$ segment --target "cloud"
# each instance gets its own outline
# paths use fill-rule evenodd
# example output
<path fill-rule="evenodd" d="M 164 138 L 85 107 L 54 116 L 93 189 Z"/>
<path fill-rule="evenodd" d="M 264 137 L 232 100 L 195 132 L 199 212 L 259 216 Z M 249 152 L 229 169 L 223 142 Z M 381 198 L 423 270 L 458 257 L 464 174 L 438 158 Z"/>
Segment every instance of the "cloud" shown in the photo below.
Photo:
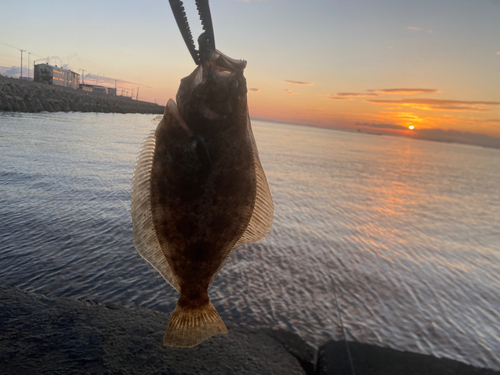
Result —
<path fill-rule="evenodd" d="M 339 93 L 335 95 L 339 97 L 378 97 L 379 95 L 375 93 Z"/>
<path fill-rule="evenodd" d="M 296 93 L 289 89 L 285 89 L 285 92 L 290 95 L 296 95 Z"/>
<path fill-rule="evenodd" d="M 324 99 L 325 98 L 333 100 L 352 100 L 352 98 L 348 97 L 341 97 L 334 95 L 330 94 L 326 94 L 328 95 L 324 95 Z"/>
<path fill-rule="evenodd" d="M 408 130 L 408 128 L 403 126 L 391 124 L 386 124 L 368 123 L 364 123 L 356 122 L 356 125 L 359 126 L 371 127 L 375 128 L 384 129 L 406 130 Z"/>
<path fill-rule="evenodd" d="M 329 94 L 324 96 L 325 98 L 335 100 L 353 100 L 350 98 L 355 98 L 362 97 L 360 98 L 369 97 L 376 97 L 380 96 L 376 93 L 340 93 L 333 95 L 334 94 Z"/>
<path fill-rule="evenodd" d="M 425 93 L 440 93 L 440 91 L 435 89 L 413 88 L 396 88 L 392 89 L 371 89 L 366 91 L 380 93 L 382 94 L 399 95 L 411 95 Z"/>
<path fill-rule="evenodd" d="M 295 81 L 291 80 L 286 80 L 283 82 L 290 84 L 304 86 L 311 86 L 315 84 L 312 82 Z"/>
<path fill-rule="evenodd" d="M 257 93 L 261 91 L 259 88 L 250 88 L 247 90 L 252 91 Z"/>
<path fill-rule="evenodd" d="M 378 97 L 382 94 L 395 95 L 411 95 L 425 93 L 439 93 L 440 91 L 435 89 L 415 88 L 394 88 L 392 89 L 370 89 L 366 91 L 369 91 L 364 93 L 354 92 L 343 92 L 335 94 L 336 95 L 330 94 L 325 96 L 326 98 L 336 100 L 345 100 L 353 98 L 363 98 Z"/>
<path fill-rule="evenodd" d="M 422 118 L 415 114 L 411 112 L 382 112 L 380 113 L 384 115 L 392 118 L 396 118 L 399 121 L 404 120 L 402 121 L 419 122 L 423 122 L 425 118 Z"/>
<path fill-rule="evenodd" d="M 453 111 L 460 111 L 481 112 L 491 112 L 491 110 L 476 107 L 468 106 L 455 106 L 449 105 L 451 106 L 441 106 L 429 108 L 419 108 L 421 109 L 432 110 Z"/>
<path fill-rule="evenodd" d="M 476 122 L 483 123 L 487 124 L 496 128 L 496 127 L 500 127 L 500 119 L 475 119 L 474 121 Z"/>
<path fill-rule="evenodd" d="M 18 66 L 14 66 L 8 67 L 4 66 L 0 66 L 0 74 L 7 77 L 19 77 L 20 75 L 20 67 Z M 23 71 L 25 70 L 24 68 Z"/>
<path fill-rule="evenodd" d="M 40 63 L 47 63 L 50 65 L 56 65 L 59 67 L 61 67 L 67 69 L 64 65 L 63 60 L 58 56 L 48 56 L 35 60 L 38 61 Z"/>
<path fill-rule="evenodd" d="M 388 105 L 403 106 L 426 110 L 460 111 L 467 111 L 488 112 L 491 111 L 482 107 L 500 106 L 500 102 L 488 101 L 465 101 L 451 100 L 429 99 L 409 99 L 393 100 L 374 99 L 365 101 L 369 103 L 381 105 Z"/>

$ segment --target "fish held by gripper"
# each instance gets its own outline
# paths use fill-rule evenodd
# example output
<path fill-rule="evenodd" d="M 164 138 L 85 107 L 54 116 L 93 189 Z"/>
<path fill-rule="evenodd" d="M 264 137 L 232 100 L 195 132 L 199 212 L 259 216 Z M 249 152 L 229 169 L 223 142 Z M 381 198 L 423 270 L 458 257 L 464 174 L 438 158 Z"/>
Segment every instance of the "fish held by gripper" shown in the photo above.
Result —
<path fill-rule="evenodd" d="M 131 211 L 133 222 L 133 239 L 136 250 L 181 294 L 164 335 L 164 345 L 176 347 L 193 347 L 214 335 L 228 333 L 225 325 L 209 299 L 208 290 L 230 253 L 243 244 L 263 240 L 272 226 L 273 204 L 265 174 L 261 165 L 249 118 L 246 95 L 247 91 L 243 70 L 247 66 L 245 61 L 231 59 L 215 49 L 207 0 L 196 0 L 206 30 L 199 38 L 199 51 L 195 50 L 192 40 L 188 47 L 198 66 L 190 75 L 182 79 L 176 98 L 177 103 L 169 99 L 164 115 L 156 130 L 145 139 L 138 155 L 133 175 Z M 183 36 L 190 34 L 180 0 L 169 0 Z"/>

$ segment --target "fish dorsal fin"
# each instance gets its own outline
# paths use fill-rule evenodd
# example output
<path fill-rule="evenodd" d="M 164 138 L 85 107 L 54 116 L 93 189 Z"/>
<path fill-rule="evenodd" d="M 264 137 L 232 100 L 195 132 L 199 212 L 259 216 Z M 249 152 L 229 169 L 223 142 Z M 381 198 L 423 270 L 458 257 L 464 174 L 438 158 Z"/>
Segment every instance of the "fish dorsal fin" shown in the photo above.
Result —
<path fill-rule="evenodd" d="M 247 128 L 248 136 L 252 142 L 252 146 L 254 165 L 256 176 L 256 195 L 253 212 L 249 222 L 243 234 L 230 249 L 225 256 L 223 261 L 210 280 L 210 285 L 212 284 L 226 260 L 233 251 L 240 246 L 247 243 L 259 242 L 267 236 L 272 226 L 273 213 L 274 209 L 272 198 L 266 177 L 259 159 L 256 143 L 251 128 L 250 118 L 248 116 L 247 121 Z"/>
<path fill-rule="evenodd" d="M 156 141 L 155 132 L 152 133 L 146 137 L 139 152 L 136 162 L 133 175 L 131 211 L 133 224 L 133 241 L 137 252 L 157 270 L 173 288 L 180 292 L 180 287 L 163 253 L 156 235 L 152 216 L 151 203 L 151 173 L 153 162 L 153 158 L 156 146 Z"/>

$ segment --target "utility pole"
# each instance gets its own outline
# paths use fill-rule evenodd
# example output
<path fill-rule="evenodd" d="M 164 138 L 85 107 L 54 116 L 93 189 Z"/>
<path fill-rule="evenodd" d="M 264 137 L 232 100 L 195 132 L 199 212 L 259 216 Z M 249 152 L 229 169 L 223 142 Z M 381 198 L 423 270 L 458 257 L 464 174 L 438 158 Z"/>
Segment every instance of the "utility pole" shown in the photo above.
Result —
<path fill-rule="evenodd" d="M 30 78 L 30 57 L 31 53 L 29 51 L 28 53 L 28 78 Z"/>
<path fill-rule="evenodd" d="M 84 84 L 84 74 L 85 70 L 82 69 L 82 84 Z"/>
<path fill-rule="evenodd" d="M 21 53 L 21 66 L 20 79 L 22 79 L 22 66 L 23 52 L 25 52 L 25 50 L 20 49 Z"/>
<path fill-rule="evenodd" d="M 133 100 L 134 93 L 134 89 L 132 89 L 131 99 L 132 98 Z"/>
<path fill-rule="evenodd" d="M 138 98 L 139 88 L 137 88 L 136 99 L 137 102 Z"/>

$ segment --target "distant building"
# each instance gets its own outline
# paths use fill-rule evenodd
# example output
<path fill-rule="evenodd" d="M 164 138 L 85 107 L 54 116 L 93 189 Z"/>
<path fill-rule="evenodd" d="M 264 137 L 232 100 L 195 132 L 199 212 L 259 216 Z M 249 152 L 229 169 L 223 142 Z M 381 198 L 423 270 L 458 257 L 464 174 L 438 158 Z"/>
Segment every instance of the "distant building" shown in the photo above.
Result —
<path fill-rule="evenodd" d="M 80 84 L 79 87 L 81 89 L 84 91 L 89 92 L 93 92 L 93 85 L 85 84 Z"/>
<path fill-rule="evenodd" d="M 101 94 L 116 95 L 116 89 L 114 88 L 109 88 L 102 86 L 86 84 L 80 84 L 78 87 L 84 91 L 88 92 L 92 92 Z"/>
<path fill-rule="evenodd" d="M 47 83 L 53 85 L 66 87 L 70 87 L 75 89 L 79 87 L 79 81 L 80 75 L 72 71 L 47 64 L 39 64 L 35 65 L 34 72 L 34 78 L 35 82 Z"/>
<path fill-rule="evenodd" d="M 95 85 L 93 87 L 93 92 L 96 93 L 103 94 L 107 94 L 107 88 L 103 86 L 99 86 Z"/>

